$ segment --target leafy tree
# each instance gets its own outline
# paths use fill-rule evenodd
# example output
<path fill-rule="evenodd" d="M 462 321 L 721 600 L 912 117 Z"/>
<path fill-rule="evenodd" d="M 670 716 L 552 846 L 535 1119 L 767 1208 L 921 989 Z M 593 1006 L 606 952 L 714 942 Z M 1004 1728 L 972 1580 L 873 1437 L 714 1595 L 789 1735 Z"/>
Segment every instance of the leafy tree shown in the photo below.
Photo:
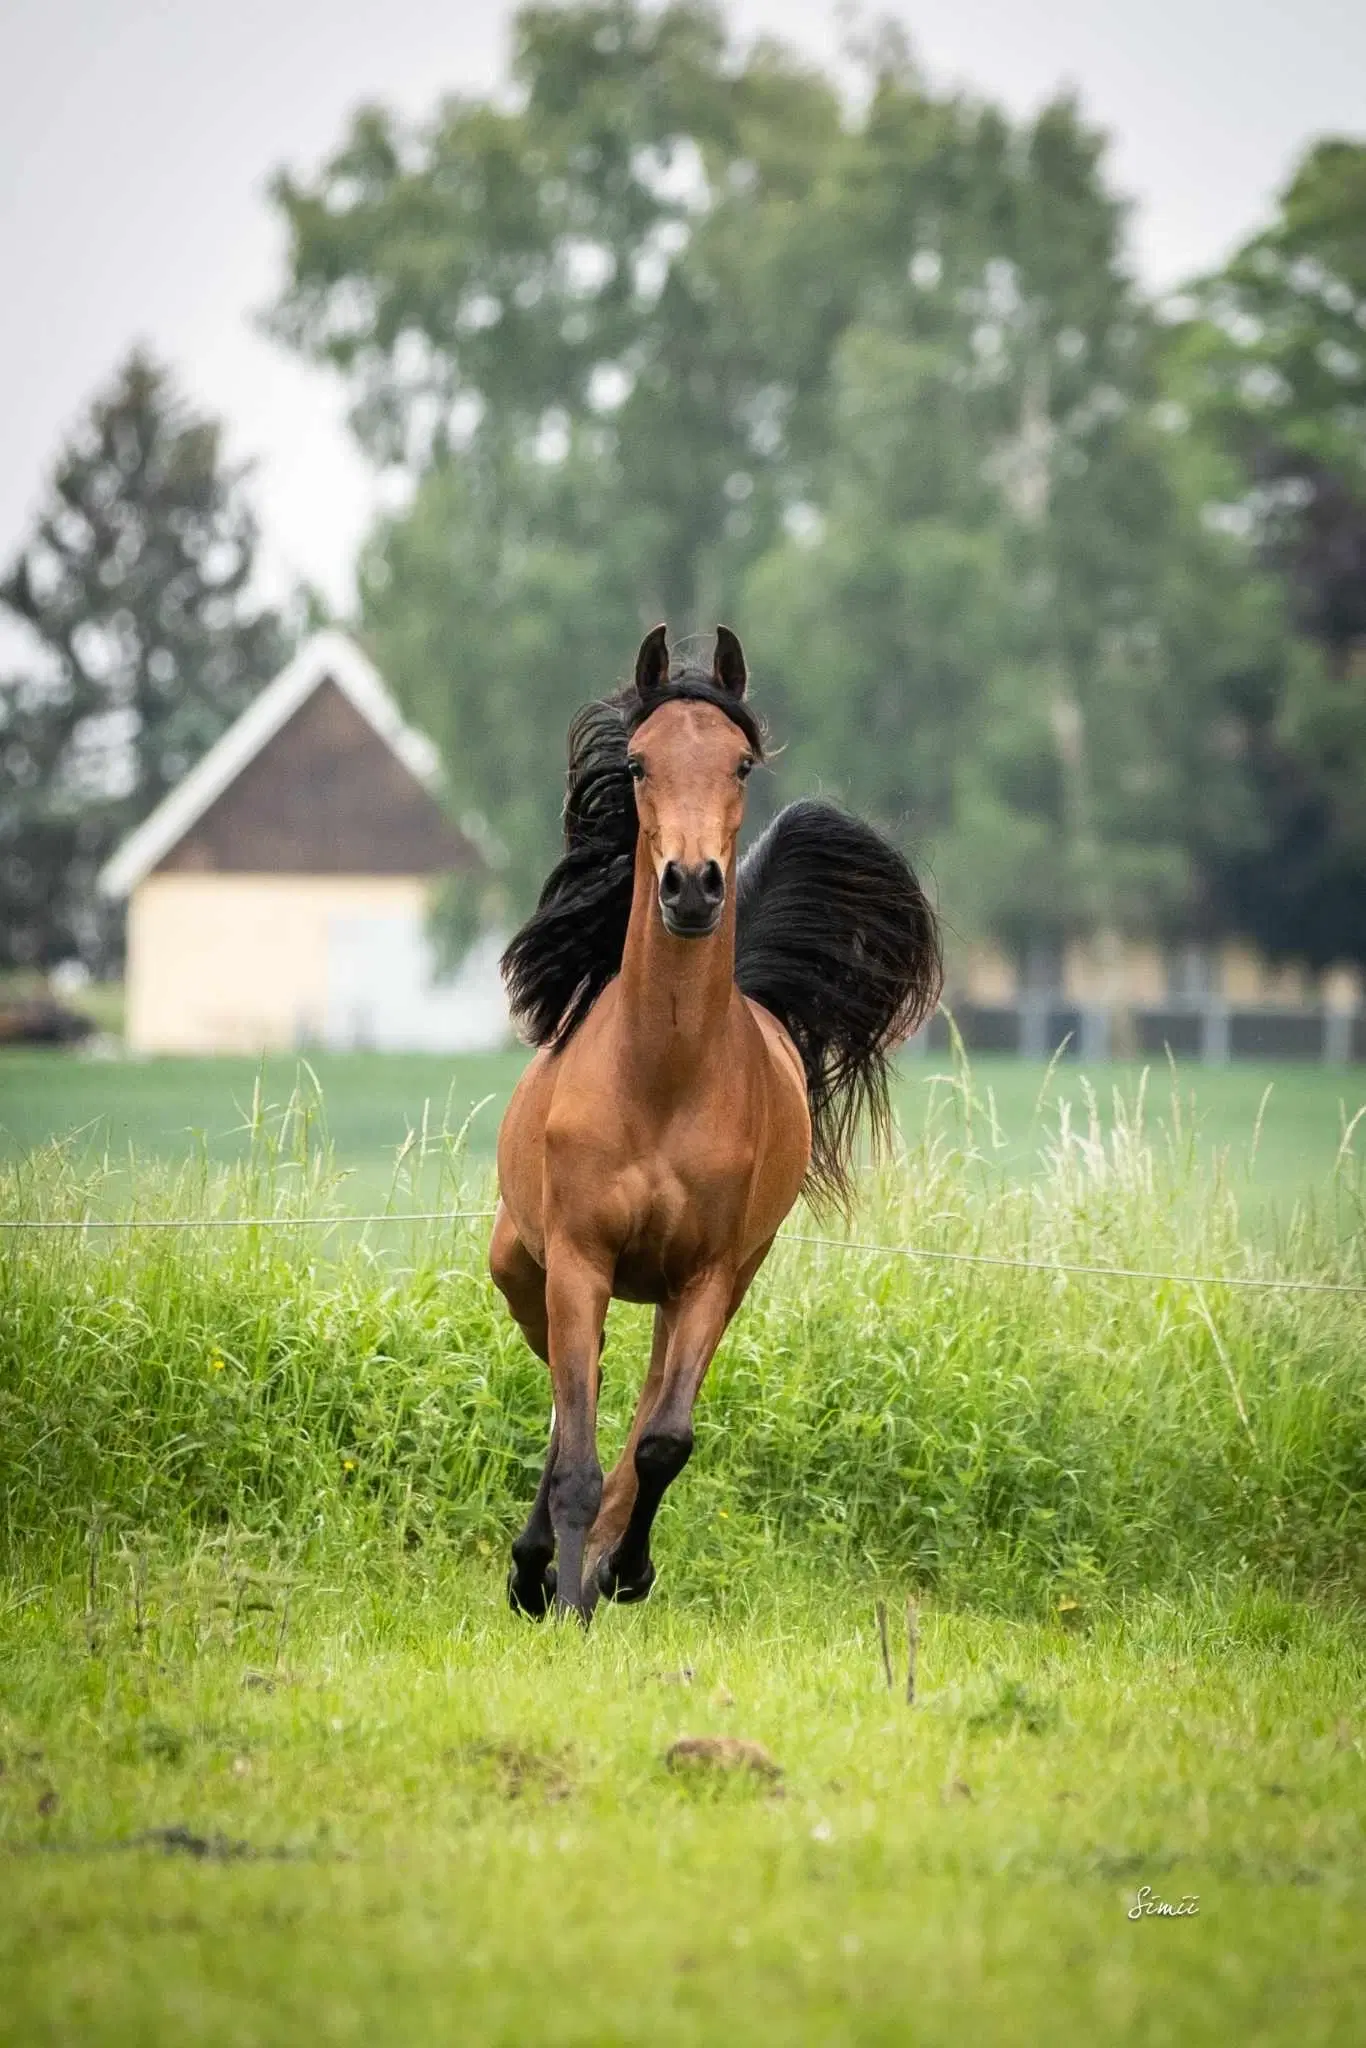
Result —
<path fill-rule="evenodd" d="M 1322 963 L 1347 958 L 1366 963 L 1366 574 L 1366 144 L 1328 139 L 1311 149 L 1291 180 L 1271 224 L 1193 294 L 1193 315 L 1176 328 L 1169 351 L 1168 385 L 1211 453 L 1217 514 L 1259 560 L 1282 576 L 1305 646 L 1282 687 L 1249 691 L 1234 706 L 1239 744 L 1258 793 L 1265 828 L 1255 846 L 1209 850 L 1210 885 L 1221 914 L 1272 950 Z"/>
<path fill-rule="evenodd" d="M 800 431 L 804 404 L 818 399 L 837 312 L 786 287 L 811 282 L 809 267 L 791 264 L 791 239 L 828 154 L 841 145 L 840 103 L 831 85 L 774 45 L 760 45 L 740 68 L 730 65 L 720 13 L 687 0 L 651 12 L 626 0 L 523 9 L 515 20 L 512 76 L 521 102 L 512 108 L 448 99 L 432 122 L 411 130 L 376 108 L 358 114 L 345 145 L 309 185 L 282 176 L 275 189 L 292 237 L 292 277 L 275 319 L 281 335 L 352 380 L 356 429 L 375 459 L 422 469 L 454 448 L 481 467 L 485 519 L 519 527 L 525 450 L 584 435 L 623 503 L 648 513 L 638 614 L 690 621 L 726 577 L 712 560 L 729 511 L 732 539 L 763 524 L 753 469 L 766 470 Z"/>
<path fill-rule="evenodd" d="M 792 473 L 822 445 L 827 363 L 856 280 L 843 256 L 838 218 L 816 202 L 817 186 L 848 143 L 834 86 L 769 43 L 734 63 L 717 10 L 685 0 L 657 11 L 609 0 L 604 4 L 523 9 L 514 27 L 515 106 L 451 101 L 414 131 L 373 108 L 358 115 L 343 149 L 308 183 L 282 178 L 276 189 L 292 235 L 292 275 L 275 324 L 294 345 L 341 370 L 352 385 L 355 428 L 377 464 L 401 464 L 416 484 L 412 508 L 377 534 L 362 569 L 363 624 L 406 706 L 441 741 L 455 788 L 487 814 L 509 853 L 508 885 L 523 903 L 546 867 L 557 829 L 547 794 L 562 773 L 564 727 L 574 706 L 612 680 L 645 626 L 664 615 L 678 640 L 733 607 L 745 567 L 776 536 Z"/>
<path fill-rule="evenodd" d="M 257 531 L 236 475 L 222 466 L 217 425 L 189 413 L 158 366 L 134 352 L 61 456 L 31 537 L 0 583 L 0 599 L 32 653 L 21 671 L 0 678 L 0 956 L 6 964 L 47 965 L 76 954 L 104 966 L 118 946 L 117 922 L 95 897 L 94 876 L 116 843 L 177 782 L 281 663 L 287 648 L 279 619 L 247 602 Z"/>
<path fill-rule="evenodd" d="M 1224 742 L 1227 691 L 1246 668 L 1279 671 L 1287 652 L 1275 609 L 1250 600 L 1246 562 L 1201 520 L 1200 478 L 1161 421 L 1149 313 L 1122 266 L 1119 210 L 1099 179 L 1100 144 L 1063 101 L 1014 134 L 992 108 L 933 108 L 913 78 L 889 77 L 873 101 L 857 174 L 860 212 L 879 244 L 868 266 L 878 281 L 835 351 L 831 436 L 808 529 L 771 553 L 751 574 L 747 609 L 759 622 L 755 645 L 783 678 L 799 776 L 824 775 L 890 827 L 910 827 L 932 853 L 954 926 L 1023 949 L 1031 940 L 1198 929 L 1206 914 L 1195 848 L 1203 836 L 1245 843 L 1254 829 L 1243 770 Z"/>
<path fill-rule="evenodd" d="M 1226 742 L 1229 692 L 1279 689 L 1285 631 L 1234 540 L 1202 524 L 1200 464 L 1161 416 L 1153 321 L 1121 258 L 1122 209 L 1103 184 L 1102 143 L 1065 99 L 1022 126 L 961 95 L 935 95 L 890 30 L 862 53 L 867 91 L 856 114 L 827 79 L 772 42 L 733 52 L 711 6 L 595 3 L 523 9 L 513 31 L 514 100 L 448 103 L 416 129 L 369 109 L 315 179 L 278 181 L 293 253 L 278 331 L 349 379 L 357 431 L 377 462 L 402 464 L 414 481 L 411 507 L 376 534 L 361 574 L 364 622 L 405 703 L 443 743 L 453 780 L 508 845 L 512 897 L 523 903 L 548 862 L 556 825 L 545 794 L 558 776 L 567 713 L 612 677 L 644 625 L 667 615 L 676 635 L 736 616 L 786 753 L 753 808 L 819 780 L 931 850 L 956 928 L 1022 945 L 1035 936 L 1198 927 L 1209 914 L 1199 848 L 1211 839 L 1254 845 L 1245 761 Z"/>

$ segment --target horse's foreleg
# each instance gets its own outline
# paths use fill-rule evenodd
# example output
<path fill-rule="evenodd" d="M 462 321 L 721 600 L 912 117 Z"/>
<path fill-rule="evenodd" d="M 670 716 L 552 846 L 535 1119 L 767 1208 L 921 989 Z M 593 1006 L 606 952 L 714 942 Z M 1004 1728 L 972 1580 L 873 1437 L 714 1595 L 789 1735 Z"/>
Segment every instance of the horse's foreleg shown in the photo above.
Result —
<path fill-rule="evenodd" d="M 734 1275 L 714 1275 L 700 1283 L 677 1303 L 669 1318 L 668 1340 L 658 1394 L 634 1445 L 635 1494 L 619 1543 L 601 1557 L 596 1574 L 599 1591 L 620 1601 L 644 1598 L 655 1578 L 649 1544 L 653 1523 L 665 1491 L 686 1464 L 693 1448 L 692 1412 L 698 1392 L 733 1310 Z"/>
<path fill-rule="evenodd" d="M 550 1512 L 550 1487 L 559 1449 L 560 1435 L 557 1415 L 552 1407 L 551 1431 L 546 1459 L 533 1503 L 523 1528 L 513 1540 L 507 1591 L 509 1603 L 513 1610 L 538 1620 L 546 1614 L 556 1592 L 557 1576 L 553 1562 L 554 1536 Z"/>
<path fill-rule="evenodd" d="M 557 1590 L 557 1572 L 553 1562 L 555 1539 L 550 1510 L 550 1490 L 560 1445 L 559 1417 L 552 1402 L 550 1443 L 538 1487 L 527 1521 L 511 1546 L 512 1562 L 508 1584 L 509 1605 L 516 1611 L 538 1620 L 546 1614 Z M 597 1391 L 601 1390 L 602 1368 L 599 1362 L 596 1378 Z"/>
<path fill-rule="evenodd" d="M 591 1603 L 603 1589 L 597 1573 L 598 1562 L 617 1545 L 625 1532 L 637 1493 L 635 1454 L 639 1438 L 653 1411 L 662 1384 L 667 1353 L 669 1322 L 665 1309 L 656 1308 L 650 1359 L 626 1442 L 619 1457 L 604 1481 L 601 1507 L 587 1544 L 584 1569 L 585 1593 Z M 613 1588 L 613 1596 L 623 1600 L 642 1596 L 647 1587 L 633 1596 L 624 1588 Z"/>
<path fill-rule="evenodd" d="M 610 1274 L 568 1248 L 552 1248 L 548 1258 L 546 1291 L 551 1371 L 559 1444 L 549 1476 L 548 1507 L 558 1550 L 557 1605 L 561 1613 L 573 1610 L 586 1622 L 593 1604 L 584 1600 L 582 1588 L 584 1543 L 600 1509 L 603 1481 L 596 1449 L 596 1419 L 601 1337 L 610 1294 Z"/>
<path fill-rule="evenodd" d="M 554 1411 L 546 1462 L 527 1521 L 513 1543 L 507 1596 L 513 1609 L 537 1620 L 544 1616 L 555 1594 L 556 1580 L 553 1564 L 554 1538 L 549 1509 L 549 1490 L 560 1441 Z M 531 1349 L 548 1364 L 549 1352 L 545 1272 L 526 1249 L 504 1207 L 499 1206 L 490 1243 L 490 1271 Z"/>

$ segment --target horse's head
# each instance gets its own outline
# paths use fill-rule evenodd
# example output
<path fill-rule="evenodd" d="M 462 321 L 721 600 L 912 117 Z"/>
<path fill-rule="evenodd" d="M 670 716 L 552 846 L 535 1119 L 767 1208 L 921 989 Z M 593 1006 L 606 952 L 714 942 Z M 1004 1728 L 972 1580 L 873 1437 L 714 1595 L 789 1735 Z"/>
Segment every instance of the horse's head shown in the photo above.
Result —
<path fill-rule="evenodd" d="M 633 721 L 627 764 L 634 783 L 640 837 L 655 870 L 661 919 L 668 933 L 679 938 L 704 938 L 719 929 L 733 877 L 736 843 L 744 812 L 745 782 L 762 753 L 759 726 L 743 701 L 748 676 L 739 639 L 726 627 L 718 627 L 713 668 L 671 676 L 665 626 L 659 625 L 641 643 L 634 680 L 639 702 Z"/>

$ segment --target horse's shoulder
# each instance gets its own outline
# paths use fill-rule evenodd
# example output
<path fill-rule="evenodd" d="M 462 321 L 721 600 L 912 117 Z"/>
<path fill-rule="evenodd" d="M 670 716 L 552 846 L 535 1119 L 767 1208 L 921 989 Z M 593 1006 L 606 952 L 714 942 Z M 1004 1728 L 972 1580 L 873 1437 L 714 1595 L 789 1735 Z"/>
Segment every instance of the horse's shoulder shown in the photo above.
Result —
<path fill-rule="evenodd" d="M 553 1086 L 552 1064 L 554 1056 L 549 1049 L 542 1047 L 535 1051 L 515 1084 L 504 1119 L 529 1108 L 541 1097 L 548 1094 Z"/>

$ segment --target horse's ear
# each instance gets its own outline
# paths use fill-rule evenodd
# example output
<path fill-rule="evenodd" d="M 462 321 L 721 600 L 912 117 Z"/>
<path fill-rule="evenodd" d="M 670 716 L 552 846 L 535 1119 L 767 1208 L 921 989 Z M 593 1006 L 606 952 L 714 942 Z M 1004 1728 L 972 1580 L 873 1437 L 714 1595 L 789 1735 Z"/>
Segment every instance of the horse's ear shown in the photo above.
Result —
<path fill-rule="evenodd" d="M 635 685 L 639 696 L 643 699 L 659 691 L 668 682 L 670 663 L 666 624 L 660 623 L 654 627 L 641 643 L 635 664 Z"/>
<path fill-rule="evenodd" d="M 741 643 L 735 633 L 725 625 L 717 625 L 713 670 L 713 680 L 717 688 L 737 698 L 743 698 L 747 684 L 747 668 Z"/>

